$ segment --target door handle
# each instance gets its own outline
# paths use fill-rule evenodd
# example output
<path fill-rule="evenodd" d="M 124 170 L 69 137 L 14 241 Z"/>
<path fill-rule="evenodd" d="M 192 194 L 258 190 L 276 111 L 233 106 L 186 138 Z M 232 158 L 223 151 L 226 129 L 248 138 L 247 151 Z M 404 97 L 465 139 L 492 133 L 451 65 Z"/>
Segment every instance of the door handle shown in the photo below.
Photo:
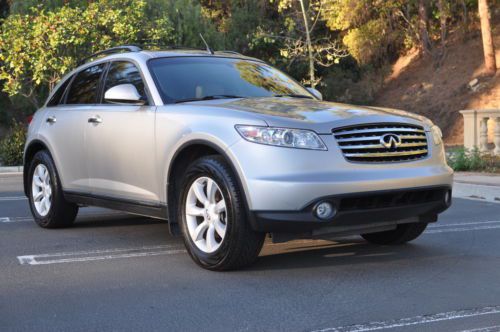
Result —
<path fill-rule="evenodd" d="M 97 124 L 103 123 L 102 122 L 102 118 L 97 115 L 92 117 L 91 116 L 88 120 L 88 123 Z"/>
<path fill-rule="evenodd" d="M 56 123 L 56 118 L 55 116 L 51 116 L 47 118 L 46 121 L 47 123 L 52 124 Z"/>

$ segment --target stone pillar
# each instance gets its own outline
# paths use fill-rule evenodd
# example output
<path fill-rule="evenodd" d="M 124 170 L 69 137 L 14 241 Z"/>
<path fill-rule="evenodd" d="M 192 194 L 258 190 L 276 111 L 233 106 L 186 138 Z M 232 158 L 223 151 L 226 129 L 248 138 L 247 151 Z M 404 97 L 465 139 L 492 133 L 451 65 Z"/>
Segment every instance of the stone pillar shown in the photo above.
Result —
<path fill-rule="evenodd" d="M 464 147 L 468 149 L 473 149 L 474 147 L 479 145 L 478 138 L 478 133 L 477 114 L 475 110 L 465 110 L 459 112 L 463 115 L 464 121 Z"/>
<path fill-rule="evenodd" d="M 479 147 L 481 152 L 488 152 L 488 122 L 489 118 L 487 117 L 481 117 L 480 120 L 480 134 Z"/>
<path fill-rule="evenodd" d="M 494 154 L 498 156 L 500 156 L 500 117 L 496 117 L 495 120 L 494 144 L 495 144 Z"/>

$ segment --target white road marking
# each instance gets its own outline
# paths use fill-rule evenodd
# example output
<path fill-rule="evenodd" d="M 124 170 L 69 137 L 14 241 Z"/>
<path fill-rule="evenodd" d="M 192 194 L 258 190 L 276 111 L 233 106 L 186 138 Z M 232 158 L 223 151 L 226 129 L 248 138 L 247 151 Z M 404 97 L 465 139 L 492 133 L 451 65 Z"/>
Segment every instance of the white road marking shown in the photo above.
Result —
<path fill-rule="evenodd" d="M 496 332 L 500 331 L 500 325 L 496 325 L 497 326 L 486 327 L 473 329 L 465 330 L 460 331 L 462 332 Z"/>
<path fill-rule="evenodd" d="M 83 221 L 91 219 L 100 218 L 119 216 L 129 217 L 130 215 L 120 213 L 116 212 L 118 213 L 88 213 L 79 215 L 77 221 Z M 10 223 L 17 222 L 22 222 L 33 221 L 33 218 L 29 216 L 25 217 L 0 217 L 0 222 Z"/>
<path fill-rule="evenodd" d="M 139 257 L 177 254 L 186 252 L 186 250 L 179 247 L 175 247 L 170 245 L 161 245 L 159 246 L 147 246 L 136 248 L 125 249 L 123 248 L 117 249 L 98 250 L 88 251 L 66 252 L 47 254 L 28 255 L 18 256 L 17 259 L 21 265 L 42 265 L 66 263 L 79 262 L 94 261 L 124 258 Z"/>
<path fill-rule="evenodd" d="M 27 197 L 21 196 L 18 196 L 14 197 L 0 197 L 0 202 L 3 201 L 12 201 L 27 200 Z"/>
<path fill-rule="evenodd" d="M 449 229 L 431 230 L 425 232 L 424 234 L 437 234 L 442 233 L 459 232 L 476 231 L 485 230 L 500 229 L 500 225 L 496 226 L 488 226 L 474 227 L 454 228 Z"/>
<path fill-rule="evenodd" d="M 474 222 L 454 223 L 442 223 L 432 224 L 428 227 L 431 228 L 449 227 L 474 225 L 483 224 L 496 224 L 494 223 L 500 224 L 500 221 L 481 221 L 479 222 Z"/>
<path fill-rule="evenodd" d="M 474 222 L 459 224 L 461 223 L 454 224 L 450 224 L 432 225 L 426 230 L 424 234 L 433 234 L 453 232 L 477 231 L 482 230 L 500 229 L 500 221 L 486 221 L 484 222 Z"/>
<path fill-rule="evenodd" d="M 408 318 L 384 321 L 373 322 L 362 324 L 340 327 L 327 328 L 314 331 L 315 332 L 352 332 L 373 331 L 398 328 L 419 325 L 465 318 L 496 314 L 500 314 L 500 306 L 492 306 L 488 307 L 453 311 L 429 315 L 425 315 Z"/>

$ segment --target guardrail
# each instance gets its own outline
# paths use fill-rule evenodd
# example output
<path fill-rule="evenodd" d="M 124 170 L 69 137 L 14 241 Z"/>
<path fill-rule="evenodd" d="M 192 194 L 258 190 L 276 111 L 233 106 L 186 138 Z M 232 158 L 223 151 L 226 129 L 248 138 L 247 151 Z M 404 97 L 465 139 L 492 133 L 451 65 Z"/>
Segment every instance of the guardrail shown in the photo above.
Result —
<path fill-rule="evenodd" d="M 496 155 L 500 155 L 500 109 L 494 109 L 490 110 L 466 110 L 460 111 L 464 118 L 464 148 L 471 149 L 477 146 L 481 152 L 488 153 Z"/>

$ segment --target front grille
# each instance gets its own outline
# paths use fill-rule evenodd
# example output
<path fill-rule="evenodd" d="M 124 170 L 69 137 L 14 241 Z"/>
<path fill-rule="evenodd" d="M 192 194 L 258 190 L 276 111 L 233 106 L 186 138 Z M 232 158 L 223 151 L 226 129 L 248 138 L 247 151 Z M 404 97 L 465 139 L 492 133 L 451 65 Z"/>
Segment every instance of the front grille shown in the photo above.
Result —
<path fill-rule="evenodd" d="M 416 190 L 397 192 L 386 193 L 366 195 L 342 198 L 339 204 L 339 211 L 346 211 L 361 210 L 376 209 L 396 207 L 402 207 L 411 205 L 429 203 L 444 200 L 447 189 L 440 188 L 436 189 L 432 189 Z"/>
<path fill-rule="evenodd" d="M 348 161 L 359 162 L 396 162 L 409 161 L 421 159 L 428 155 L 428 150 L 427 139 L 425 131 L 422 127 L 409 124 L 366 124 L 356 126 L 346 127 L 339 129 L 334 129 L 333 134 L 344 156 Z"/>

